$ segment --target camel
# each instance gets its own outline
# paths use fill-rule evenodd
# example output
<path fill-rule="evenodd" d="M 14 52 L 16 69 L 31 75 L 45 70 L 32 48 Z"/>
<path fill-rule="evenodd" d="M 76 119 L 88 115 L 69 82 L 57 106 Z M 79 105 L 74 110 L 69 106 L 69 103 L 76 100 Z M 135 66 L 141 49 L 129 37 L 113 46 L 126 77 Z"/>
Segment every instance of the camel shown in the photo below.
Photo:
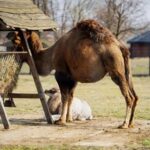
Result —
<path fill-rule="evenodd" d="M 91 120 L 93 118 L 92 113 L 92 111 L 89 104 L 84 100 L 82 100 L 76 97 L 73 97 L 72 106 L 72 119 L 75 120 Z M 49 110 L 50 110 L 51 114 L 52 114 L 56 115 L 54 114 L 60 115 L 62 110 L 61 94 L 59 89 L 55 87 L 54 87 L 49 90 L 45 90 L 45 94 L 49 96 L 48 102 L 47 102 Z"/>
<path fill-rule="evenodd" d="M 62 108 L 61 96 L 60 91 L 59 89 L 54 87 L 54 88 L 49 89 L 51 90 L 45 90 L 45 94 L 48 96 L 49 96 L 47 103 L 49 109 L 51 114 L 61 114 Z"/>
<path fill-rule="evenodd" d="M 92 83 L 103 79 L 106 74 L 109 74 L 111 78 L 119 87 L 123 96 L 124 96 L 126 104 L 126 111 L 123 123 L 118 128 L 129 128 L 133 127 L 133 122 L 134 114 L 138 98 L 135 91 L 132 83 L 132 79 L 130 70 L 129 59 L 129 51 L 122 43 L 118 41 L 112 33 L 106 28 L 94 20 L 85 20 L 80 22 L 72 29 L 63 36 L 53 45 L 49 48 L 43 51 L 39 51 L 39 49 L 33 49 L 32 43 L 29 39 L 33 37 L 28 38 L 31 49 L 37 70 L 40 75 L 48 75 L 52 69 L 56 69 L 55 77 L 60 89 L 62 98 L 62 111 L 60 119 L 55 124 L 64 124 L 72 121 L 71 106 L 75 88 L 77 86 L 77 82 L 86 83 Z"/>

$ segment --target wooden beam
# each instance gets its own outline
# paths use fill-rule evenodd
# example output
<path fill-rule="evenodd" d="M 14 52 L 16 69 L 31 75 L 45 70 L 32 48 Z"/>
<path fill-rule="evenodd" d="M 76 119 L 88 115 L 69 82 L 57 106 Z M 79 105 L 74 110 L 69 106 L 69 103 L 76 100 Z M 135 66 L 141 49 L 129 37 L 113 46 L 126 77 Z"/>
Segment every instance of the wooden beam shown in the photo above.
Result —
<path fill-rule="evenodd" d="M 26 32 L 22 31 L 20 32 L 22 33 L 26 48 L 28 52 L 28 56 L 29 55 L 27 58 L 30 69 L 35 83 L 37 90 L 39 94 L 41 103 L 45 114 L 45 116 L 47 120 L 47 122 L 53 124 L 53 121 L 52 116 L 48 108 L 46 101 L 45 95 L 40 81 L 36 68 L 32 55 L 31 50 L 30 50 L 28 42 L 26 38 L 25 33 Z"/>
<path fill-rule="evenodd" d="M 0 114 L 4 128 L 7 129 L 9 129 L 10 125 L 6 112 L 3 104 L 3 101 L 0 95 Z"/>
<path fill-rule="evenodd" d="M 29 93 L 10 93 L 6 96 L 8 97 L 15 98 L 31 98 L 29 99 L 33 98 L 32 99 L 40 98 L 40 95 L 39 94 Z"/>
<path fill-rule="evenodd" d="M 9 51 L 0 51 L 0 54 L 4 55 L 3 54 L 5 55 L 6 54 L 28 54 L 28 52 L 23 52 L 11 51 L 13 52 Z"/>

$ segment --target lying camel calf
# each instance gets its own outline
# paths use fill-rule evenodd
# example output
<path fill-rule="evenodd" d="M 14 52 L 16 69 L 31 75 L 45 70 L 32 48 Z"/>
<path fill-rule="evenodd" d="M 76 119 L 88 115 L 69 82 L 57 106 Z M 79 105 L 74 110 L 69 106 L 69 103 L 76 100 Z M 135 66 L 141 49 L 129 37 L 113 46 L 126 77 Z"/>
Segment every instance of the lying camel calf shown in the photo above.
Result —
<path fill-rule="evenodd" d="M 89 105 L 86 101 L 78 99 L 79 98 L 74 97 L 73 99 L 72 106 L 72 116 L 73 120 L 90 120 L 94 117 L 92 117 L 92 113 L 91 109 Z M 62 109 L 62 105 L 61 98 L 60 90 L 56 88 L 53 88 L 49 90 L 45 90 L 45 94 L 49 96 L 48 102 L 47 103 L 50 111 L 52 115 L 57 115 L 57 118 L 53 117 L 55 121 L 56 120 L 59 119 Z M 59 118 L 58 116 L 59 114 Z"/>

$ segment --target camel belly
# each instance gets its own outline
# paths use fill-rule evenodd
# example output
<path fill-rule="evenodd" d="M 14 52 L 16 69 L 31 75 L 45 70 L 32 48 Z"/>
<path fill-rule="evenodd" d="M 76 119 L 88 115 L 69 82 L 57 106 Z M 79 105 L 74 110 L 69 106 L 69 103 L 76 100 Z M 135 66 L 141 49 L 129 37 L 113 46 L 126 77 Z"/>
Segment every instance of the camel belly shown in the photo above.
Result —
<path fill-rule="evenodd" d="M 101 55 L 99 49 L 100 49 L 99 44 L 96 44 L 92 42 L 92 41 L 88 39 L 83 39 L 85 40 L 75 41 L 75 43 L 71 43 L 71 46 L 67 49 L 64 52 L 64 54 L 67 66 L 69 67 L 69 72 L 70 70 L 71 74 L 76 81 L 85 82 L 95 82 L 101 79 L 105 76 L 106 72 L 106 71 L 103 65 L 100 55 Z"/>
<path fill-rule="evenodd" d="M 104 67 L 99 59 L 100 58 L 91 58 L 90 56 L 90 59 L 82 59 L 81 63 L 77 64 L 76 63 L 70 68 L 71 72 L 72 75 L 75 80 L 81 82 L 86 83 L 95 82 L 101 79 L 105 76 L 106 72 L 105 68 Z"/>

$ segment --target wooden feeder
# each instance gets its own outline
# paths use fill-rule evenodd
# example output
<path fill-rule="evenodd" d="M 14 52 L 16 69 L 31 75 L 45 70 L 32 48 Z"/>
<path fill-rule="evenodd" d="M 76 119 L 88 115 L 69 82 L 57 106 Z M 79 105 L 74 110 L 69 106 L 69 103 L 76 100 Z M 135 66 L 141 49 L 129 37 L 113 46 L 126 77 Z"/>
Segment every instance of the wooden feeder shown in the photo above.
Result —
<path fill-rule="evenodd" d="M 25 35 L 25 32 L 28 30 L 32 31 L 51 30 L 55 30 L 56 28 L 56 23 L 50 20 L 50 18 L 44 14 L 41 10 L 37 8 L 37 6 L 33 4 L 31 0 L 0 0 L 0 31 L 17 31 L 21 33 L 26 47 L 26 51 L 22 51 L 20 52 L 16 51 L 10 52 L 4 51 L 0 51 L 0 55 L 8 55 L 6 54 L 12 55 L 10 54 L 16 55 L 14 54 L 21 55 L 26 55 L 29 66 L 37 89 L 37 94 L 33 93 L 34 94 L 24 93 L 8 93 L 8 97 L 15 98 L 39 98 L 41 102 L 45 115 L 46 119 L 49 124 L 53 122 L 52 117 L 49 110 L 47 105 L 46 100 L 44 93 L 35 65 L 29 45 Z M 7 129 L 10 127 L 9 123 L 4 106 L 3 107 L 2 97 L 4 93 L 0 93 L 0 114 L 5 129 Z M 0 70 L 1 72 L 1 67 Z"/>

